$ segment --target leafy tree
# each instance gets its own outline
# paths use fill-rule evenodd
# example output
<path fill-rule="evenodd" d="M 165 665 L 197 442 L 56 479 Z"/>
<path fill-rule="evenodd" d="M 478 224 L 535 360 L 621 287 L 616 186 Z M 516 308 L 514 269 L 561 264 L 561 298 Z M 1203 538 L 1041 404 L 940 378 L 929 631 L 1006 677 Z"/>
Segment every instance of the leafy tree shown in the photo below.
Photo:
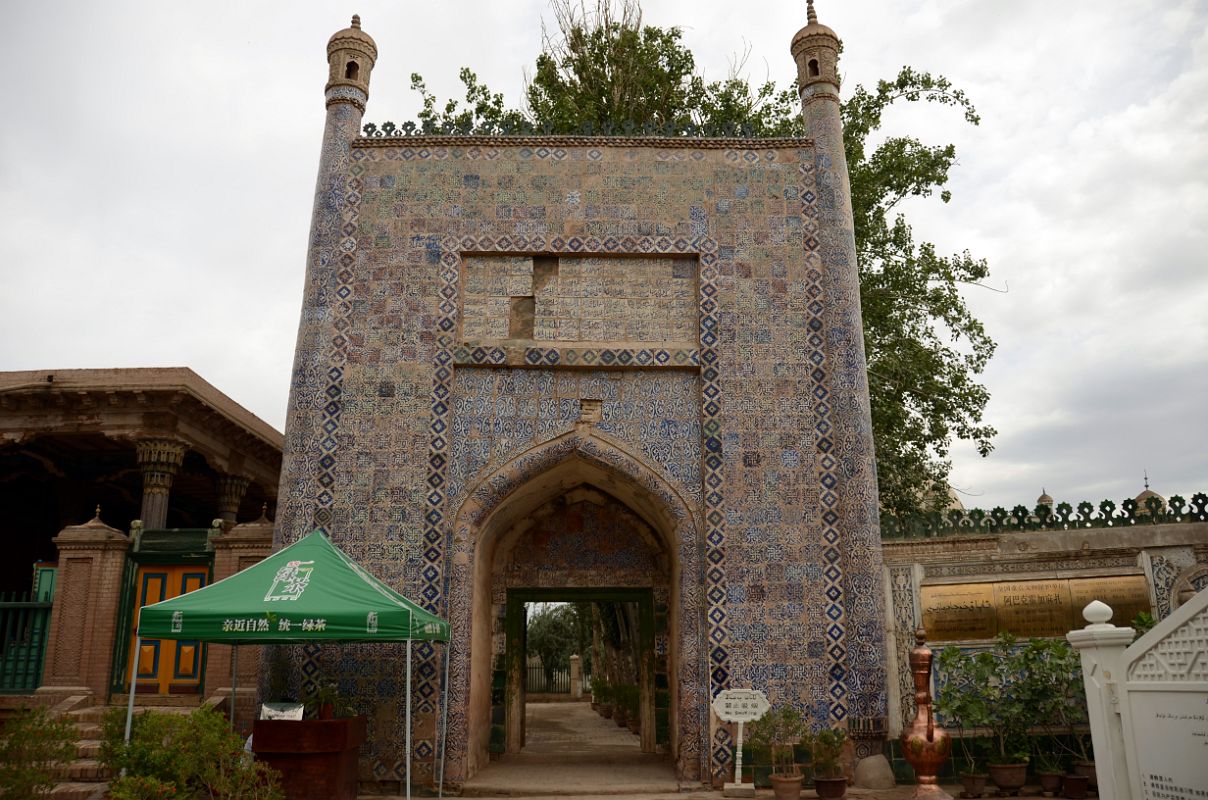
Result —
<path fill-rule="evenodd" d="M 583 635 L 584 623 L 575 604 L 552 604 L 539 609 L 530 616 L 527 625 L 527 644 L 529 652 L 539 655 L 547 676 L 569 668 L 569 656 L 578 652 Z"/>
<path fill-rule="evenodd" d="M 910 197 L 951 200 L 946 185 L 957 156 L 953 145 L 929 146 L 910 136 L 890 136 L 874 147 L 869 140 L 880 132 L 886 112 L 898 101 L 935 103 L 959 109 L 969 124 L 980 120 L 968 97 L 942 77 L 904 67 L 892 81 L 880 81 L 872 91 L 858 85 L 842 107 L 845 151 L 849 168 L 882 510 L 899 516 L 942 508 L 947 502 L 948 455 L 953 438 L 971 441 L 983 457 L 989 454 L 996 431 L 982 420 L 989 393 L 979 379 L 996 347 L 959 292 L 963 284 L 980 285 L 989 275 L 988 264 L 967 252 L 942 256 L 930 242 L 916 242 L 901 206 Z M 587 123 L 595 130 L 624 130 L 626 124 L 670 126 L 673 130 L 739 130 L 757 137 L 805 135 L 796 86 L 780 90 L 771 80 L 754 87 L 741 73 L 745 58 L 737 58 L 727 78 L 710 82 L 697 73 L 692 53 L 682 44 L 680 29 L 643 26 L 638 0 L 598 0 L 593 13 L 573 0 L 553 0 L 557 34 L 547 35 L 525 92 L 526 110 L 510 109 L 466 68 L 460 74 L 466 89 L 465 108 L 455 99 L 439 105 L 418 74 L 411 83 L 424 99 L 419 121 L 425 129 L 489 133 L 524 121 L 547 133 L 579 133 Z"/>

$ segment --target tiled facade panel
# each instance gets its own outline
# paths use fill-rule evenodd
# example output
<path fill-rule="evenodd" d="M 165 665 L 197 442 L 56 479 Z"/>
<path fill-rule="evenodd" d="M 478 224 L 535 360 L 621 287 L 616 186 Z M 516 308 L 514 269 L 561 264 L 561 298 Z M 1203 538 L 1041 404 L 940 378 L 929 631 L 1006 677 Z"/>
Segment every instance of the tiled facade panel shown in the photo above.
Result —
<path fill-rule="evenodd" d="M 882 619 L 875 593 L 855 613 L 847 606 L 879 569 L 875 521 L 846 518 L 876 500 L 871 476 L 871 454 L 852 432 L 859 409 L 840 396 L 854 368 L 848 343 L 859 339 L 858 312 L 832 306 L 831 292 L 850 304 L 850 281 L 833 277 L 816 221 L 834 199 L 828 162 L 805 141 L 796 145 L 635 143 L 434 139 L 414 142 L 354 144 L 347 158 L 347 182 L 329 196 L 338 231 L 310 282 L 302 315 L 283 484 L 282 535 L 290 541 L 317 524 L 377 575 L 454 623 L 449 757 L 455 779 L 466 745 L 464 705 L 469 666 L 467 578 L 473 572 L 474 544 L 457 539 L 464 507 L 505 502 L 533 449 L 586 425 L 601 438 L 588 448 L 602 463 L 619 460 L 617 469 L 685 505 L 680 554 L 682 627 L 700 638 L 673 643 L 704 678 L 683 688 L 679 764 L 696 762 L 716 780 L 730 760 L 730 733 L 707 720 L 707 696 L 727 686 L 754 686 L 808 709 L 817 724 L 844 723 L 849 715 L 884 716 L 884 683 L 878 654 L 851 672 L 848 653 L 879 654 Z M 397 674 L 397 653 L 373 655 L 357 647 L 360 698 L 380 716 L 371 746 L 374 776 L 398 778 L 402 737 L 396 678 L 373 685 L 373 674 Z M 439 674 L 431 650 L 421 648 L 415 754 L 431 765 Z M 517 364 L 472 343 L 509 338 L 518 330 L 512 298 L 532 296 L 533 347 Z M 557 277 L 537 286 L 533 258 L 557 260 Z M 584 400 L 600 400 L 599 420 L 582 422 Z M 608 350 L 582 348 L 582 343 L 608 342 Z"/>
<path fill-rule="evenodd" d="M 497 470 L 525 450 L 570 431 L 581 416 L 581 399 L 600 400 L 600 419 L 594 429 L 620 442 L 654 466 L 688 498 L 701 498 L 700 415 L 700 383 L 698 374 L 681 371 L 646 371 L 460 368 L 455 372 L 450 414 L 450 454 L 447 499 L 454 508 L 474 481 Z"/>
<path fill-rule="evenodd" d="M 639 518 L 613 498 L 601 494 L 597 500 L 552 504 L 534 513 L 535 523 L 525 531 L 504 539 L 495 557 L 493 590 L 495 603 L 504 603 L 507 588 L 591 588 L 595 587 L 658 588 L 666 590 L 666 557 L 662 557 L 655 533 Z"/>

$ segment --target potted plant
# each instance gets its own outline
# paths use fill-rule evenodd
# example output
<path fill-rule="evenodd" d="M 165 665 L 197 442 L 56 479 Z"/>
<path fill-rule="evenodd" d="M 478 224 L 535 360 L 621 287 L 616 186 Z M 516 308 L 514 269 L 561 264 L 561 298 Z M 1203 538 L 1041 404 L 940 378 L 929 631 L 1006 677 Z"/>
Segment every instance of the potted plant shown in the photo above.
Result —
<path fill-rule="evenodd" d="M 1025 669 L 1015 637 L 1005 633 L 1000 635 L 993 649 L 988 651 L 966 652 L 955 647 L 944 648 L 937 662 L 942 683 L 938 693 L 940 709 L 952 709 L 954 703 L 960 708 L 963 726 L 989 730 L 993 747 L 987 767 L 990 778 L 1003 794 L 1016 795 L 1026 782 L 1029 759 L 1026 737 L 1029 725 L 1035 718 L 1028 688 L 1024 681 Z"/>
<path fill-rule="evenodd" d="M 339 691 L 337 686 L 334 682 L 324 681 L 315 684 L 314 688 L 307 694 L 304 700 L 307 713 L 316 718 L 323 720 L 334 719 L 336 705 L 339 700 Z"/>
<path fill-rule="evenodd" d="M 1062 759 L 1059 753 L 1050 748 L 1044 747 L 1042 739 L 1037 739 L 1036 742 L 1040 742 L 1036 754 L 1036 775 L 1043 793 L 1047 796 L 1055 796 L 1061 791 L 1064 772 Z"/>
<path fill-rule="evenodd" d="M 753 749 L 763 749 L 770 752 L 772 764 L 770 779 L 777 800 L 797 800 L 801 792 L 803 777 L 794 759 L 794 746 L 801 742 L 805 733 L 805 726 L 801 713 L 794 707 L 786 705 L 769 710 L 762 718 L 748 724 L 746 728 L 747 740 Z M 736 780 L 741 780 L 741 776 L 736 776 Z"/>
<path fill-rule="evenodd" d="M 811 754 L 814 788 L 820 798 L 842 798 L 846 795 L 847 779 L 843 773 L 842 764 L 843 751 L 847 739 L 846 731 L 842 729 L 828 728 L 807 736 L 806 742 Z"/>
<path fill-rule="evenodd" d="M 608 719 L 612 717 L 613 709 L 613 700 L 614 696 L 613 687 L 603 678 L 595 679 L 593 676 L 592 685 L 592 689 L 593 705 L 603 718 Z"/>
<path fill-rule="evenodd" d="M 985 744 L 983 740 L 962 736 L 958 738 L 962 754 L 957 766 L 958 774 L 963 790 L 962 796 L 968 798 L 979 798 L 984 795 L 989 778 L 985 768 Z"/>
<path fill-rule="evenodd" d="M 630 697 L 631 693 L 636 693 L 636 686 L 629 684 L 618 684 L 613 687 L 613 714 L 612 718 L 618 727 L 627 727 L 629 711 L 631 706 Z"/>
<path fill-rule="evenodd" d="M 1065 761 L 1073 760 L 1073 774 L 1065 783 L 1065 796 L 1070 797 L 1084 795 L 1087 784 L 1093 789 L 1094 765 L 1086 731 L 1088 722 L 1085 691 L 1082 678 L 1080 657 L 1066 641 L 1034 638 L 1019 650 L 1019 669 L 1021 676 L 1021 693 L 1034 710 L 1034 722 L 1045 731 L 1038 757 L 1043 759 L 1037 774 L 1047 792 L 1045 772 L 1060 771 Z M 1053 779 L 1048 777 L 1048 786 L 1053 785 Z"/>
<path fill-rule="evenodd" d="M 629 686 L 625 696 L 627 724 L 627 726 L 631 733 L 639 734 L 641 725 L 640 712 L 640 689 L 636 686 Z"/>

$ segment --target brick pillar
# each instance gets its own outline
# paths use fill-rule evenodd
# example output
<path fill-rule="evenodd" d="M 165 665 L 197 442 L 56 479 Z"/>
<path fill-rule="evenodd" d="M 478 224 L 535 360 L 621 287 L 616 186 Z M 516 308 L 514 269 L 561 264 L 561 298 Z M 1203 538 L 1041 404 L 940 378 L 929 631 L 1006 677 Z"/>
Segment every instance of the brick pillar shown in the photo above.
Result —
<path fill-rule="evenodd" d="M 184 443 L 170 439 L 148 439 L 137 442 L 137 460 L 143 475 L 143 492 L 140 518 L 145 529 L 158 529 L 166 526 L 170 490 L 173 480 L 181 465 L 188 448 Z"/>
<path fill-rule="evenodd" d="M 218 499 L 218 515 L 228 529 L 235 524 L 238 510 L 250 482 L 248 477 L 240 475 L 232 475 L 222 474 L 216 480 L 216 487 Z"/>
<path fill-rule="evenodd" d="M 55 695 L 90 694 L 103 703 L 109 689 L 115 639 L 123 634 L 115 629 L 122 588 L 121 581 L 130 542 L 127 536 L 101 522 L 99 507 L 96 518 L 83 525 L 67 527 L 53 540 L 59 551 L 59 567 L 42 684 L 37 693 Z"/>
<path fill-rule="evenodd" d="M 214 550 L 213 580 L 217 582 L 259 562 L 272 553 L 273 524 L 263 512 L 259 520 L 233 527 L 228 532 L 211 538 Z M 238 693 L 237 718 L 238 728 L 249 728 L 256 709 L 257 688 L 263 647 L 251 645 L 239 646 L 236 689 Z M 212 644 L 208 646 L 205 693 L 208 697 L 221 696 L 229 697 L 232 693 L 232 646 Z"/>

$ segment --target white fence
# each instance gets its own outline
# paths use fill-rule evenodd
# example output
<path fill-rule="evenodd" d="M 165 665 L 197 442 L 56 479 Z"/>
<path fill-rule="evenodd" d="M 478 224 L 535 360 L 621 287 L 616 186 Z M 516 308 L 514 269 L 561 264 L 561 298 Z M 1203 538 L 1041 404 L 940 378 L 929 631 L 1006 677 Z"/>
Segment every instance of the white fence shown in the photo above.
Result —
<path fill-rule="evenodd" d="M 1100 800 L 1199 800 L 1208 796 L 1208 590 L 1199 592 L 1134 643 L 1134 629 L 1110 625 L 1111 608 L 1095 600 L 1084 611 L 1088 626 L 1069 633 L 1067 638 L 1081 655 L 1098 782 Z"/>

